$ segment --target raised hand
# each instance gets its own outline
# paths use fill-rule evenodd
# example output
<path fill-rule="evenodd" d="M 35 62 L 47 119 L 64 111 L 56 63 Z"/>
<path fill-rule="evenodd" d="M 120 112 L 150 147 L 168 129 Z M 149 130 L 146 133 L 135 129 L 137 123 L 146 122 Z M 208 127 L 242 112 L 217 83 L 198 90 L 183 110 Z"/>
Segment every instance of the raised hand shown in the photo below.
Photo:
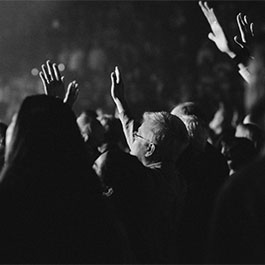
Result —
<path fill-rule="evenodd" d="M 68 104 L 71 108 L 77 99 L 79 92 L 78 84 L 75 80 L 70 83 L 69 84 L 67 90 L 67 91 L 64 98 L 64 103 Z"/>
<path fill-rule="evenodd" d="M 111 73 L 111 95 L 114 101 L 119 100 L 124 100 L 124 86 L 119 70 L 117 66 L 116 65 L 114 72 Z"/>
<path fill-rule="evenodd" d="M 64 80 L 64 77 L 61 77 L 60 71 L 55 63 L 53 64 L 48 60 L 45 65 L 44 63 L 42 66 L 42 71 L 40 71 L 39 75 L 42 81 L 44 89 L 45 94 L 63 99 L 64 99 L 65 93 L 65 88 L 63 80 Z"/>
<path fill-rule="evenodd" d="M 199 1 L 199 5 L 209 24 L 211 28 L 212 32 L 208 34 L 208 38 L 214 42 L 219 50 L 224 53 L 227 53 L 230 57 L 234 57 L 235 56 L 234 54 L 229 47 L 228 42 L 228 41 L 220 24 L 218 21 L 216 16 L 213 10 L 213 8 L 209 8 L 208 3 L 206 2 Z"/>
<path fill-rule="evenodd" d="M 234 38 L 234 40 L 241 48 L 245 48 L 249 49 L 249 48 L 252 43 L 254 39 L 254 23 L 249 23 L 248 18 L 245 14 L 243 17 L 242 13 L 239 13 L 236 18 L 237 20 L 238 27 L 240 32 L 240 38 L 237 34 Z"/>
<path fill-rule="evenodd" d="M 119 70 L 117 66 L 116 65 L 114 72 L 111 73 L 111 95 L 116 105 L 118 112 L 121 113 L 126 108 L 126 104 L 124 90 L 124 86 Z"/>
<path fill-rule="evenodd" d="M 42 66 L 42 71 L 40 71 L 39 75 L 42 81 L 45 94 L 51 96 L 57 97 L 63 100 L 63 102 L 68 104 L 71 108 L 77 99 L 79 92 L 78 84 L 75 80 L 69 83 L 69 84 L 66 91 L 65 90 L 64 77 L 61 77 L 60 71 L 55 63 L 51 64 L 52 63 L 48 60 L 45 65 L 44 63 Z"/>

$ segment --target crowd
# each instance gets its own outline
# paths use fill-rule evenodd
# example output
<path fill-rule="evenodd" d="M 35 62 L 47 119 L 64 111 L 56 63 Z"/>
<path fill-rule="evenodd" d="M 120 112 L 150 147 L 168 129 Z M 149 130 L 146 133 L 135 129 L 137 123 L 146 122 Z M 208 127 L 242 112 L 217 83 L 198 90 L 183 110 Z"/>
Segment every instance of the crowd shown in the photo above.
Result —
<path fill-rule="evenodd" d="M 228 106 L 222 102 L 210 123 L 203 108 L 196 102 L 181 102 L 171 110 L 144 112 L 140 121 L 135 119 L 127 100 L 126 87 L 120 69 L 116 66 L 110 76 L 111 82 L 110 95 L 116 108 L 115 114 L 99 113 L 87 106 L 77 118 L 72 109 L 78 98 L 79 88 L 77 81 L 73 80 L 67 87 L 57 65 L 49 60 L 43 64 L 40 73 L 44 93 L 26 97 L 9 125 L 0 122 L 0 213 L 0 263 L 126 263 L 140 264 L 235 263 L 265 263 L 265 226 L 264 135 L 265 126 L 264 115 L 265 38 L 254 35 L 254 24 L 250 23 L 247 16 L 239 13 L 235 21 L 240 34 L 234 38 L 237 49 L 232 48 L 212 8 L 205 2 L 198 3 L 212 31 L 208 36 L 220 51 L 231 58 L 246 83 L 245 107 L 248 114 L 240 123 L 234 121 Z"/>

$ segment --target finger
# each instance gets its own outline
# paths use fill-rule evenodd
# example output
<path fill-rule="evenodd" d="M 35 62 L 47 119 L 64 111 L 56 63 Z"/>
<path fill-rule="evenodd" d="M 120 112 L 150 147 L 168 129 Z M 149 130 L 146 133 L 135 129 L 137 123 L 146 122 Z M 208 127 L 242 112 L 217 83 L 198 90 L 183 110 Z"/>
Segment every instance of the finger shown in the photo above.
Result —
<path fill-rule="evenodd" d="M 250 26 L 250 31 L 252 36 L 254 36 L 254 23 L 251 23 Z"/>
<path fill-rule="evenodd" d="M 80 93 L 79 89 L 76 89 L 74 100 L 76 101 L 79 95 L 79 91 Z"/>
<path fill-rule="evenodd" d="M 48 93 L 47 89 L 48 83 L 45 77 L 44 76 L 43 71 L 42 73 L 40 70 L 39 75 L 43 84 L 45 94 L 49 94 Z"/>
<path fill-rule="evenodd" d="M 111 79 L 113 84 L 117 84 L 117 77 L 115 72 L 112 72 L 111 75 Z"/>
<path fill-rule="evenodd" d="M 65 77 L 63 75 L 61 78 L 62 83 L 63 82 L 64 82 Z"/>
<path fill-rule="evenodd" d="M 56 80 L 55 74 L 53 69 L 52 66 L 51 62 L 48 60 L 46 63 L 49 74 L 51 78 L 51 80 Z"/>
<path fill-rule="evenodd" d="M 55 75 L 56 80 L 59 81 L 61 80 L 62 82 L 65 80 L 62 80 L 60 72 L 58 68 L 57 64 L 54 63 L 53 66 L 53 68 Z"/>
<path fill-rule="evenodd" d="M 215 37 L 213 33 L 211 31 L 208 35 L 208 37 L 211 41 L 215 42 Z"/>
<path fill-rule="evenodd" d="M 72 83 L 73 90 L 76 90 L 77 86 L 78 88 L 78 84 L 75 79 Z"/>
<path fill-rule="evenodd" d="M 208 11 L 210 9 L 207 2 L 204 2 L 204 6 Z"/>
<path fill-rule="evenodd" d="M 65 97 L 68 101 L 69 98 L 69 94 L 70 95 L 73 84 L 73 82 L 70 82 L 68 85 L 66 92 Z"/>
<path fill-rule="evenodd" d="M 110 76 L 111 78 L 111 82 L 114 83 L 114 73 L 112 72 Z"/>
<path fill-rule="evenodd" d="M 199 5 L 203 11 L 203 12 L 207 11 L 204 9 L 206 9 L 202 1 L 199 1 Z"/>
<path fill-rule="evenodd" d="M 244 22 L 247 26 L 248 24 L 248 19 L 246 15 L 242 18 L 244 18 Z"/>
<path fill-rule="evenodd" d="M 41 67 L 42 69 L 43 74 L 45 78 L 48 83 L 51 81 L 48 71 L 47 67 L 43 64 Z"/>
<path fill-rule="evenodd" d="M 240 33 L 242 41 L 245 42 L 245 36 L 243 26 L 243 22 L 241 17 L 241 13 L 239 13 L 236 18 L 237 20 L 237 22 Z"/>
<path fill-rule="evenodd" d="M 200 1 L 199 6 L 200 4 L 201 9 L 209 24 L 211 24 L 210 18 L 209 7 L 207 10 L 207 5 L 206 7 L 205 2 Z"/>
<path fill-rule="evenodd" d="M 240 18 L 242 26 L 243 32 L 244 30 L 245 36 L 248 32 L 248 28 L 247 27 L 248 25 L 245 21 L 245 15 L 244 17 L 242 13 L 240 13 Z"/>
<path fill-rule="evenodd" d="M 78 87 L 78 83 L 75 87 L 75 91 L 74 98 L 76 100 L 79 94 L 80 90 Z"/>
<path fill-rule="evenodd" d="M 117 65 L 115 68 L 116 81 L 118 85 L 120 82 L 120 73 Z"/>
<path fill-rule="evenodd" d="M 210 9 L 207 2 L 205 2 L 204 5 L 207 10 L 210 11 Z"/>
<path fill-rule="evenodd" d="M 234 40 L 241 48 L 244 48 L 243 44 L 240 42 L 242 41 L 240 41 L 238 36 L 236 36 L 235 35 Z"/>

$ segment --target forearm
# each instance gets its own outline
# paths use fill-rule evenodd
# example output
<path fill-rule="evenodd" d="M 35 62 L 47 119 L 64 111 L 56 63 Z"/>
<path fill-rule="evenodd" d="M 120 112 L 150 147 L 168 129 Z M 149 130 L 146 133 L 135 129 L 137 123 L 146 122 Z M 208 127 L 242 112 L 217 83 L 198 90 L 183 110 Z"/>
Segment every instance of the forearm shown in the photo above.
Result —
<path fill-rule="evenodd" d="M 251 74 L 250 73 L 248 70 L 247 64 L 244 62 L 250 59 L 248 58 L 244 58 L 240 55 L 238 55 L 234 52 L 232 51 L 226 52 L 226 54 L 234 61 L 237 66 L 239 70 L 238 71 L 239 73 L 242 77 L 247 83 L 250 83 Z"/>
<path fill-rule="evenodd" d="M 239 69 L 239 73 L 242 77 L 247 83 L 250 83 L 251 75 L 249 71 L 248 70 L 247 66 L 245 66 L 245 65 L 241 63 L 242 64 L 238 64 Z"/>
<path fill-rule="evenodd" d="M 126 102 L 125 101 L 123 102 L 119 101 L 117 104 L 115 100 L 117 110 L 118 108 L 119 118 L 122 124 L 124 134 L 128 145 L 130 150 L 133 142 L 133 134 L 135 123 L 135 122 L 131 115 Z"/>

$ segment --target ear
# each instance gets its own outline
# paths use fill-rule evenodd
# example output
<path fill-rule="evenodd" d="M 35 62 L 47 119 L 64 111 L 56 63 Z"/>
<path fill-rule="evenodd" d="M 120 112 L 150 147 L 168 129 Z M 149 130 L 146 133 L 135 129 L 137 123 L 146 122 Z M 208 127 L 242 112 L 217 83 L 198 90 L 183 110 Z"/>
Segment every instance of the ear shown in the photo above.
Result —
<path fill-rule="evenodd" d="M 154 144 L 153 143 L 149 143 L 146 151 L 144 156 L 146 157 L 150 157 L 154 152 L 156 148 Z"/>

